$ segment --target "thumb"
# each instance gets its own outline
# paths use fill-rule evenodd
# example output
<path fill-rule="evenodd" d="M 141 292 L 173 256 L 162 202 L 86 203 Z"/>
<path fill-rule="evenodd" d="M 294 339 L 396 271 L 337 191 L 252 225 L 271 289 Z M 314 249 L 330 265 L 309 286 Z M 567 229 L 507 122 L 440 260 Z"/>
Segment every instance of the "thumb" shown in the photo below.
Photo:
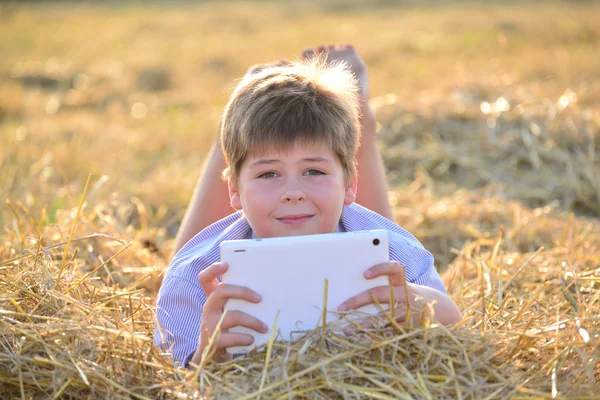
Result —
<path fill-rule="evenodd" d="M 207 297 L 215 290 L 219 283 L 217 277 L 224 273 L 228 270 L 228 266 L 226 263 L 218 262 L 211 265 L 200 272 L 198 276 L 202 289 Z"/>
<path fill-rule="evenodd" d="M 391 263 L 391 269 L 390 267 L 391 272 L 389 276 L 390 282 L 392 286 L 404 286 L 406 283 L 406 275 L 405 266 L 400 264 L 396 261 L 392 261 Z"/>

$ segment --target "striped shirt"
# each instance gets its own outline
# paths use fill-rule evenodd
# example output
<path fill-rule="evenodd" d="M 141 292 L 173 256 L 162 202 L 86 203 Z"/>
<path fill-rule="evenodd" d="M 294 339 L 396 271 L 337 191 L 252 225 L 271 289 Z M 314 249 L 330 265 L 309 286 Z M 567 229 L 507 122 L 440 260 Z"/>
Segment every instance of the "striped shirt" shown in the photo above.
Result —
<path fill-rule="evenodd" d="M 190 360 L 198 345 L 202 312 L 206 298 L 198 279 L 199 272 L 220 260 L 220 242 L 227 240 L 249 239 L 253 237 L 253 232 L 248 222 L 241 212 L 237 212 L 209 226 L 190 240 L 175 256 L 169 266 L 158 295 L 154 342 L 164 350 L 169 351 L 176 360 L 183 360 L 185 365 Z M 390 260 L 406 266 L 406 278 L 409 282 L 433 288 L 445 294 L 446 290 L 434 266 L 434 258 L 414 236 L 393 222 L 378 214 L 355 203 L 343 208 L 341 219 L 341 228 L 348 232 L 365 230 L 384 229 L 388 231 Z"/>

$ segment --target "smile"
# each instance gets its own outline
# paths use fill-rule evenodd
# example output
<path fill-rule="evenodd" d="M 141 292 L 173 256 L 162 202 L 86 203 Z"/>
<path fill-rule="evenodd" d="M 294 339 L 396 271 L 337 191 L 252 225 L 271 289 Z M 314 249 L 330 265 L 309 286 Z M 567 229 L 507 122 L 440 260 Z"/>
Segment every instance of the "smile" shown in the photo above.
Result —
<path fill-rule="evenodd" d="M 311 219 L 314 215 L 304 214 L 299 214 L 297 215 L 290 215 L 279 218 L 277 218 L 277 220 L 285 224 L 300 224 L 305 222 Z"/>

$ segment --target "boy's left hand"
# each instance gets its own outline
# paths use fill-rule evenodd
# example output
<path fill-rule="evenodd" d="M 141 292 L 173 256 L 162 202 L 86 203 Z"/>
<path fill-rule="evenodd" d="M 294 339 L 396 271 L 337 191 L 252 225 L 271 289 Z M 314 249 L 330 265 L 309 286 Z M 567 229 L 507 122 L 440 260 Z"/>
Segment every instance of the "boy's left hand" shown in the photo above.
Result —
<path fill-rule="evenodd" d="M 421 314 L 417 298 L 433 305 L 435 321 L 444 325 L 450 325 L 462 320 L 461 312 L 451 298 L 435 289 L 407 282 L 404 275 L 404 269 L 397 261 L 391 261 L 373 266 L 364 272 L 365 279 L 373 279 L 380 276 L 388 276 L 392 289 L 394 302 L 398 305 L 407 304 L 410 300 L 412 322 L 416 325 L 420 324 Z M 382 306 L 389 305 L 390 299 L 390 285 L 370 289 L 348 299 L 338 307 L 338 311 L 343 312 L 357 309 L 366 305 L 374 303 L 373 296 Z M 403 323 L 406 316 L 406 307 L 399 307 L 395 316 L 396 322 Z M 408 300 L 406 295 L 408 292 Z"/>

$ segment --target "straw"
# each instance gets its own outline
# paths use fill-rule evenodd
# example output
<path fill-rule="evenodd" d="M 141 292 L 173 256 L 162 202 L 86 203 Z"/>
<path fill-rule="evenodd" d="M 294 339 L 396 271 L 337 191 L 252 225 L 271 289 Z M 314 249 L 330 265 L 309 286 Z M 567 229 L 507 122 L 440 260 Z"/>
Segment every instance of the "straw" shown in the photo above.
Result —
<path fill-rule="evenodd" d="M 596 217 L 600 206 L 600 149 L 594 136 L 561 130 L 571 119 L 592 132 L 598 127 L 573 107 L 551 115 L 536 97 L 523 92 L 506 97 L 512 108 L 494 115 L 481 113 L 481 103 L 498 94 L 487 93 L 488 99 L 461 103 L 463 112 L 457 113 L 454 100 L 435 99 L 421 107 L 381 109 L 383 154 L 395 188 L 390 194 L 398 223 L 416 236 L 434 255 L 445 286 L 463 313 L 463 322 L 451 327 L 439 326 L 427 303 L 411 308 L 391 302 L 380 323 L 351 335 L 340 334 L 339 324 L 355 323 L 353 316 L 339 321 L 327 321 L 292 342 L 277 341 L 273 325 L 270 340 L 246 357 L 219 363 L 207 352 L 199 368 L 184 369 L 166 352 L 153 345 L 156 294 L 167 266 L 172 240 L 165 231 L 152 226 L 143 198 L 126 205 L 95 197 L 93 207 L 84 207 L 85 190 L 77 208 L 56 211 L 56 223 L 41 228 L 45 213 L 33 214 L 17 200 L 8 201 L 9 224 L 0 237 L 0 385 L 0 398 L 217 398 L 221 399 L 296 398 L 423 398 L 444 399 L 467 398 L 600 398 L 600 223 Z M 123 221 L 123 208 L 138 210 L 140 227 L 128 227 Z M 149 251 L 141 238 L 151 236 L 160 251 Z M 407 310 L 404 327 L 393 318 Z"/>
<path fill-rule="evenodd" d="M 1 397 L 129 397 L 144 398 L 194 396 L 195 392 L 215 398 L 286 398 L 290 396 L 310 398 L 483 398 L 566 395 L 582 398 L 598 391 L 600 379 L 598 336 L 600 332 L 600 224 L 596 221 L 558 213 L 543 214 L 531 219 L 538 211 L 496 198 L 460 193 L 440 199 L 421 189 L 413 201 L 416 210 L 424 200 L 432 207 L 445 200 L 447 218 L 454 218 L 457 228 L 478 222 L 455 213 L 456 208 L 484 220 L 492 209 L 500 216 L 520 214 L 520 220 L 502 217 L 497 223 L 504 225 L 502 244 L 497 232 L 467 241 L 443 276 L 450 294 L 463 311 L 464 321 L 452 329 L 432 323 L 427 327 L 396 325 L 390 310 L 384 311 L 387 327 L 380 324 L 353 336 L 340 335 L 336 321 L 326 323 L 291 343 L 272 340 L 249 357 L 216 364 L 207 353 L 203 361 L 202 379 L 196 379 L 199 370 L 179 370 L 169 357 L 152 344 L 154 312 L 152 301 L 165 261 L 147 252 L 137 241 L 125 235 L 119 241 L 130 244 L 126 253 L 122 244 L 87 232 L 93 214 L 82 211 L 74 236 L 88 239 L 70 241 L 69 266 L 63 269 L 60 286 L 53 283 L 65 249 L 52 243 L 55 228 L 46 229 L 43 247 L 37 239 L 24 257 L 3 265 L 0 270 L 0 377 Z M 519 252 L 516 244 L 528 239 L 534 231 L 549 239 L 533 252 Z M 115 232 L 109 217 L 96 226 L 103 232 Z M 113 282 L 99 265 L 103 264 L 127 286 Z M 21 230 L 27 233 L 29 216 L 21 214 Z M 8 233 L 4 243 L 19 239 L 17 231 Z M 483 203 L 488 211 L 472 212 Z M 111 214 L 110 208 L 103 206 L 106 217 Z M 67 227 L 73 221 L 65 218 L 63 222 Z M 95 265 L 92 260 L 107 260 Z M 404 308 L 394 305 L 396 313 Z"/>

